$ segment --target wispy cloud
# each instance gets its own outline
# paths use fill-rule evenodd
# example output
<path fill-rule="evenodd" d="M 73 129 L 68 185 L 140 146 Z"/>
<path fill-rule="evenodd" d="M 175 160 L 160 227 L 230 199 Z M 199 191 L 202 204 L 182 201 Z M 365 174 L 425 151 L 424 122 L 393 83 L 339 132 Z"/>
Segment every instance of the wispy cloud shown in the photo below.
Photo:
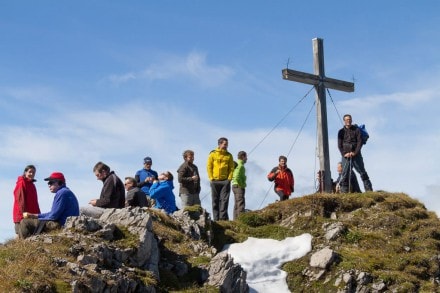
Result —
<path fill-rule="evenodd" d="M 234 75 L 234 70 L 228 66 L 222 65 L 210 65 L 207 61 L 207 55 L 204 53 L 196 52 L 192 52 L 185 56 L 168 55 L 162 58 L 162 60 L 150 65 L 142 71 L 111 75 L 108 79 L 110 82 L 116 85 L 120 85 L 127 82 L 137 80 L 141 81 L 144 80 L 152 81 L 156 80 L 175 79 L 184 81 L 188 80 L 202 87 L 215 87 L 224 83 Z"/>

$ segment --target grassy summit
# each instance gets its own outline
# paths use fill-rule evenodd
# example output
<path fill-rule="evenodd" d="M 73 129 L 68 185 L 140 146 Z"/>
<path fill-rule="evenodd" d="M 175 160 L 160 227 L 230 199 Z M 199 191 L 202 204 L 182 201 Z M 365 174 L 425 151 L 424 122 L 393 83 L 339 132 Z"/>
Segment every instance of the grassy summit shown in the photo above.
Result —
<path fill-rule="evenodd" d="M 307 233 L 313 235 L 312 252 L 301 259 L 284 264 L 283 269 L 288 272 L 288 284 L 291 292 L 337 292 L 342 288 L 337 281 L 344 272 L 357 271 L 368 273 L 376 281 L 386 284 L 388 292 L 436 292 L 439 288 L 439 274 L 440 222 L 435 213 L 429 211 L 419 202 L 402 193 L 370 192 L 361 194 L 314 194 L 272 204 L 261 210 L 243 213 L 237 221 L 223 221 L 212 223 L 212 229 L 214 238 L 211 244 L 219 250 L 227 243 L 242 242 L 250 236 L 260 238 L 282 239 Z M 70 283 L 77 277 L 70 273 L 68 267 L 59 265 L 59 259 L 75 261 L 71 251 L 76 244 L 74 239 L 53 235 L 52 242 L 11 240 L 0 247 L 0 292 L 70 292 Z M 194 241 L 180 231 L 178 223 L 165 215 L 153 212 L 153 230 L 159 242 L 162 263 L 179 261 L 185 263 L 189 269 L 185 275 L 177 275 L 165 266 L 160 266 L 161 281 L 157 283 L 147 272 L 133 271 L 133 275 L 147 283 L 155 285 L 158 292 L 218 292 L 217 288 L 208 288 L 199 283 L 201 271 L 209 265 L 210 258 L 194 250 L 194 245 L 207 240 Z M 308 268 L 311 254 L 324 247 L 329 247 L 338 254 L 338 260 L 318 279 L 311 278 L 304 273 Z M 335 222 L 342 223 L 345 229 L 341 236 L 334 240 L 326 240 L 324 226 Z M 132 242 L 128 230 L 121 229 L 123 235 L 111 245 L 130 246 Z"/>

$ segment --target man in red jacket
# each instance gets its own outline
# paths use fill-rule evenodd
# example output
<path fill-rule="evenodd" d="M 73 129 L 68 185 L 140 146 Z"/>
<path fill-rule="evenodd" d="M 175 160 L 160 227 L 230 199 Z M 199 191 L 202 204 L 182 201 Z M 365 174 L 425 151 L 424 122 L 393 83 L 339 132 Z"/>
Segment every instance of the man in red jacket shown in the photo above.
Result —
<path fill-rule="evenodd" d="M 287 157 L 283 156 L 279 156 L 279 165 L 271 170 L 267 177 L 270 182 L 274 181 L 274 189 L 277 194 L 280 198 L 280 202 L 288 199 L 290 195 L 294 192 L 294 177 L 292 172 L 287 166 Z"/>

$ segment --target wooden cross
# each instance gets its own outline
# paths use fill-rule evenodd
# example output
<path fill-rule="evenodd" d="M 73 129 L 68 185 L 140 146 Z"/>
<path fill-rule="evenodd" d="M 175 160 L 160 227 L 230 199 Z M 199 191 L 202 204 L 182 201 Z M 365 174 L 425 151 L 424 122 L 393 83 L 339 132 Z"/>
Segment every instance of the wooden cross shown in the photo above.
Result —
<path fill-rule="evenodd" d="M 313 38 L 314 68 L 314 74 L 311 74 L 293 70 L 287 68 L 282 70 L 282 75 L 283 79 L 293 81 L 314 85 L 316 92 L 317 118 L 318 132 L 318 155 L 320 162 L 320 174 L 322 174 L 320 182 L 320 190 L 330 193 L 332 192 L 332 181 L 331 177 L 329 153 L 328 132 L 327 120 L 326 101 L 326 94 L 325 89 L 328 88 L 348 92 L 354 92 L 354 83 L 339 80 L 326 77 L 324 69 L 324 63 L 323 40 L 319 38 Z"/>

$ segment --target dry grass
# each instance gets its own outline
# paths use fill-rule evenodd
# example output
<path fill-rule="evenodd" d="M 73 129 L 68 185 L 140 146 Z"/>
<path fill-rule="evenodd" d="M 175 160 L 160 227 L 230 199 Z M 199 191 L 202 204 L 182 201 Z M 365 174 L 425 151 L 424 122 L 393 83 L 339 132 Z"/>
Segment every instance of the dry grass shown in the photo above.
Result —
<path fill-rule="evenodd" d="M 390 289 L 396 288 L 396 292 L 435 292 L 439 290 L 433 278 L 439 278 L 440 273 L 438 252 L 440 248 L 440 223 L 435 213 L 427 211 L 421 203 L 401 193 L 371 192 L 370 193 L 342 195 L 324 194 L 315 194 L 269 205 L 265 209 L 242 214 L 237 221 L 221 221 L 211 224 L 215 236 L 213 245 L 220 250 L 227 243 L 241 242 L 250 237 L 280 239 L 305 233 L 313 234 L 313 248 L 329 245 L 340 255 L 339 261 L 331 267 L 326 276 L 327 281 L 309 281 L 301 272 L 307 267 L 310 255 L 285 264 L 283 268 L 288 274 L 288 285 L 292 292 L 337 292 L 333 285 L 335 280 L 342 271 L 354 269 L 370 273 L 375 279 L 384 281 Z M 56 266 L 54 260 L 60 258 L 73 260 L 68 251 L 73 244 L 69 239 L 54 237 L 53 243 L 47 243 L 13 240 L 0 247 L 0 292 L 64 292 L 69 289 L 70 276 L 65 268 Z M 153 230 L 159 240 L 162 262 L 182 261 L 190 268 L 185 276 L 178 276 L 171 270 L 161 268 L 161 281 L 157 286 L 158 292 L 218 292 L 215 288 L 203 287 L 199 282 L 200 269 L 208 265 L 210 258 L 193 251 L 193 241 L 180 231 L 178 225 L 169 217 L 161 213 L 153 213 Z M 322 224 L 336 221 L 341 222 L 347 227 L 346 233 L 335 241 L 328 243 L 323 234 Z M 133 245 L 129 237 L 117 241 L 124 245 Z"/>

